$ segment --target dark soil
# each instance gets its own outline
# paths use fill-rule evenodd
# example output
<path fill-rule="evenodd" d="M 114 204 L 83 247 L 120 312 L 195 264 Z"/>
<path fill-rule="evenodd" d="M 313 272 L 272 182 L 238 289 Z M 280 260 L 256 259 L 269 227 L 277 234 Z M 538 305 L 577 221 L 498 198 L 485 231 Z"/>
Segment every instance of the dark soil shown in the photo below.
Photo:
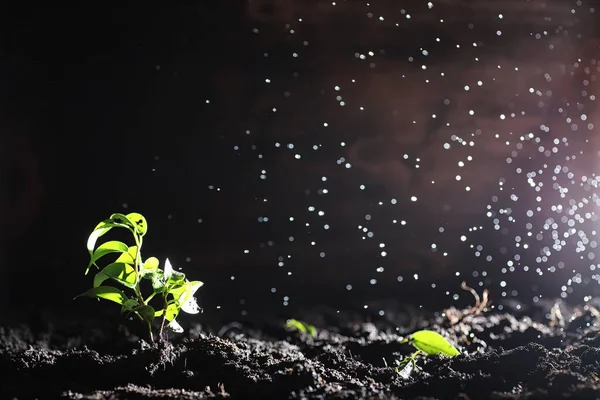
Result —
<path fill-rule="evenodd" d="M 253 324 L 231 323 L 213 330 L 196 324 L 184 334 L 172 337 L 169 345 L 149 345 L 125 328 L 116 329 L 110 320 L 102 323 L 61 322 L 56 318 L 21 327 L 0 327 L 0 399 L 201 399 L 205 398 L 272 399 L 360 399 L 600 399 L 600 339 L 597 310 L 593 306 L 571 307 L 537 303 L 536 307 L 508 312 L 490 311 L 476 315 L 454 309 L 430 315 L 396 307 L 374 322 L 361 321 L 357 314 L 323 310 L 307 312 L 297 317 L 317 325 L 318 331 L 315 338 L 285 329 L 283 320 Z M 403 336 L 422 328 L 432 329 L 445 335 L 464 353 L 454 358 L 424 357 L 418 360 L 418 369 L 405 379 L 395 372 L 395 361 L 415 351 L 410 345 L 398 343 Z"/>

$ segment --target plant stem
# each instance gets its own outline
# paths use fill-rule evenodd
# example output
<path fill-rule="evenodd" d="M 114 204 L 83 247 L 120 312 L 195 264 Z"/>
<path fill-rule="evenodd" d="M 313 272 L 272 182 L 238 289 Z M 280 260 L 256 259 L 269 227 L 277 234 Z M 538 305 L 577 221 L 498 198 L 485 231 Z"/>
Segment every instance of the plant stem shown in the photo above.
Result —
<path fill-rule="evenodd" d="M 151 343 L 154 343 L 154 339 L 152 331 L 152 327 L 151 323 L 148 323 L 148 327 L 149 337 Z"/>
<path fill-rule="evenodd" d="M 163 297 L 164 301 L 164 312 L 163 312 L 161 324 L 159 334 L 161 341 L 163 338 L 163 332 L 166 319 L 167 310 L 168 304 L 167 300 L 167 296 L 166 293 Z"/>
<path fill-rule="evenodd" d="M 148 304 L 151 299 L 156 295 L 156 292 L 154 292 L 150 295 L 149 295 L 147 299 L 145 300 L 145 304 Z"/>
<path fill-rule="evenodd" d="M 136 275 L 139 276 L 140 263 L 141 255 L 141 248 L 143 240 L 142 237 L 138 237 L 138 235 L 134 233 L 134 237 L 136 242 L 137 251 L 136 252 L 135 267 Z"/>
<path fill-rule="evenodd" d="M 141 281 L 140 274 L 141 250 L 143 240 L 141 236 L 140 238 L 134 231 L 134 237 L 136 244 L 137 249 L 136 252 L 136 256 L 134 264 L 135 268 L 136 278 L 136 284 L 134 290 L 136 296 L 141 304 L 147 304 L 147 301 L 144 300 L 141 292 L 140 285 Z"/>
<path fill-rule="evenodd" d="M 143 238 L 134 232 L 134 237 L 136 244 L 137 249 L 136 252 L 136 256 L 134 264 L 135 266 L 136 280 L 136 284 L 134 290 L 139 303 L 146 306 L 151 297 L 145 301 L 142 295 L 140 286 L 141 282 L 140 272 L 141 256 L 141 249 Z M 152 326 L 151 322 L 147 322 L 149 338 L 150 342 L 154 344 L 154 339 L 152 330 Z"/>

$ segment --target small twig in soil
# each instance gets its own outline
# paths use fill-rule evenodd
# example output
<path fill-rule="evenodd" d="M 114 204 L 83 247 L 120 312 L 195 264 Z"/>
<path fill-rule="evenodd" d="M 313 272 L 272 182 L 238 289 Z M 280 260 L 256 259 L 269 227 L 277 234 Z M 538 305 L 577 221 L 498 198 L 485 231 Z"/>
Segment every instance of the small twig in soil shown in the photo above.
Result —
<path fill-rule="evenodd" d="M 475 290 L 467 285 L 464 280 L 461 285 L 461 289 L 468 291 L 474 296 L 475 300 L 475 306 L 471 308 L 467 315 L 471 314 L 472 315 L 477 315 L 484 311 L 489 304 L 488 293 L 487 289 L 484 290 L 482 296 L 483 300 Z"/>

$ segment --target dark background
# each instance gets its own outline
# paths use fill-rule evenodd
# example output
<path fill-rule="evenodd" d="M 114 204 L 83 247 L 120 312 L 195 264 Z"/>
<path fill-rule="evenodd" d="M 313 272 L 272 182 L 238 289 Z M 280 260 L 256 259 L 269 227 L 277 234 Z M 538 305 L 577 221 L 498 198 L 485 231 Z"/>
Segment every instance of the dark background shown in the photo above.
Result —
<path fill-rule="evenodd" d="M 13 7 L 3 15 L 2 79 L 3 137 L 27 137 L 38 166 L 39 206 L 28 211 L 23 233 L 7 244 L 13 308 L 30 303 L 72 308 L 71 298 L 92 283 L 83 273 L 87 260 L 85 242 L 94 225 L 114 212 L 143 212 L 150 226 L 144 250 L 147 256 L 167 257 L 191 277 L 206 282 L 199 295 L 206 313 L 247 311 L 255 315 L 268 306 L 284 312 L 317 304 L 354 308 L 385 298 L 435 307 L 451 304 L 456 293 L 464 303 L 472 300 L 458 288 L 463 278 L 477 288 L 488 287 L 496 300 L 512 297 L 527 302 L 536 294 L 560 295 L 560 286 L 578 270 L 590 284 L 582 292 L 593 293 L 596 285 L 586 262 L 568 245 L 557 260 L 568 264 L 564 271 L 538 276 L 535 251 L 523 254 L 515 273 L 502 273 L 506 252 L 519 228 L 504 232 L 495 231 L 482 199 L 496 195 L 500 176 L 525 200 L 514 212 L 524 213 L 535 200 L 522 177 L 508 176 L 491 161 L 476 169 L 475 176 L 493 175 L 494 184 L 472 182 L 482 197 L 473 200 L 450 192 L 441 196 L 424 193 L 416 204 L 409 197 L 421 192 L 394 188 L 395 176 L 377 180 L 366 168 L 343 168 L 355 145 L 380 131 L 401 132 L 409 127 L 416 111 L 403 106 L 412 96 L 451 97 L 463 87 L 460 79 L 440 88 L 419 90 L 409 86 L 390 96 L 383 87 L 368 86 L 341 91 L 353 108 L 339 106 L 333 86 L 351 80 L 402 72 L 418 74 L 420 64 L 455 72 L 478 67 L 474 58 L 536 63 L 535 55 L 527 50 L 533 32 L 549 31 L 548 40 L 563 40 L 572 52 L 556 54 L 569 67 L 579 53 L 588 64 L 597 48 L 595 16 L 585 2 L 576 16 L 569 12 L 575 2 L 548 2 L 546 9 L 512 0 L 492 11 L 482 2 L 440 2 L 429 12 L 426 3 L 374 1 L 368 10 L 362 2 L 342 1 L 332 12 L 329 2 L 253 2 L 224 0 L 155 7 L 130 2 L 118 8 L 86 4 L 75 7 Z M 445 169 L 443 156 L 427 155 L 428 141 L 453 115 L 433 107 L 418 112 L 429 115 L 437 112 L 440 121 L 422 127 L 425 139 L 414 146 L 390 145 L 360 148 L 366 163 L 424 154 L 424 168 Z M 593 105 L 579 100 L 582 79 L 567 68 L 566 83 L 545 83 L 557 93 L 544 107 L 524 103 L 559 131 L 564 123 L 561 99 L 570 99 L 576 113 L 582 107 L 593 116 Z M 415 22 L 400 26 L 376 21 L 379 15 L 402 22 L 402 8 L 409 10 Z M 572 168 L 581 175 L 592 176 L 597 167 L 586 159 Z M 375 68 L 354 56 L 371 51 L 378 55 Z M 583 227 L 593 241 L 598 237 L 592 220 Z M 474 254 L 480 242 L 495 262 Z M 522 135 L 533 128 L 516 124 L 508 129 Z M 538 167 L 543 162 L 526 156 L 521 162 Z M 552 57 L 539 60 L 539 78 Z M 364 241 L 359 225 L 376 234 Z M 9 203 L 7 213 L 14 215 L 20 202 Z M 583 144 L 593 131 L 573 139 Z M 388 255 L 382 258 L 379 243 L 385 243 Z M 431 50 L 428 58 L 419 53 L 422 46 Z M 12 154 L 30 151 L 13 145 Z M 365 105 L 366 112 L 356 112 L 358 103 Z M 462 234 L 471 235 L 466 243 L 459 240 Z M 533 265 L 528 273 L 522 272 L 523 265 Z M 268 179 L 259 179 L 264 168 Z M 592 198 L 590 190 L 580 196 Z"/>

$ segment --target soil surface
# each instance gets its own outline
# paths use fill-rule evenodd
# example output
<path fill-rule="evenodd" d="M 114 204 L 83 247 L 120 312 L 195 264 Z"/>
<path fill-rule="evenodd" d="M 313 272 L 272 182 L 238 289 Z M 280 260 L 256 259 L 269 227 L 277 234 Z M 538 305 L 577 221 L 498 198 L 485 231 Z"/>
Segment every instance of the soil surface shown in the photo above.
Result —
<path fill-rule="evenodd" d="M 594 300 L 581 308 L 548 301 L 529 308 L 504 306 L 502 312 L 495 309 L 482 311 L 449 309 L 429 314 L 423 311 L 396 305 L 379 318 L 368 321 L 364 314 L 322 309 L 307 311 L 294 317 L 315 325 L 317 332 L 315 337 L 285 327 L 285 319 L 257 322 L 231 322 L 214 328 L 188 324 L 186 333 L 171 337 L 169 344 L 149 345 L 127 326 L 114 323 L 121 319 L 72 320 L 50 316 L 39 317 L 25 325 L 0 327 L 0 399 L 193 399 L 216 398 L 245 399 L 534 399 L 600 399 L 600 352 L 599 315 Z M 431 329 L 442 334 L 463 353 L 451 359 L 438 356 L 419 357 L 412 373 L 403 376 L 396 371 L 396 361 L 412 354 L 415 349 L 409 344 L 401 344 L 400 340 L 418 329 Z"/>

